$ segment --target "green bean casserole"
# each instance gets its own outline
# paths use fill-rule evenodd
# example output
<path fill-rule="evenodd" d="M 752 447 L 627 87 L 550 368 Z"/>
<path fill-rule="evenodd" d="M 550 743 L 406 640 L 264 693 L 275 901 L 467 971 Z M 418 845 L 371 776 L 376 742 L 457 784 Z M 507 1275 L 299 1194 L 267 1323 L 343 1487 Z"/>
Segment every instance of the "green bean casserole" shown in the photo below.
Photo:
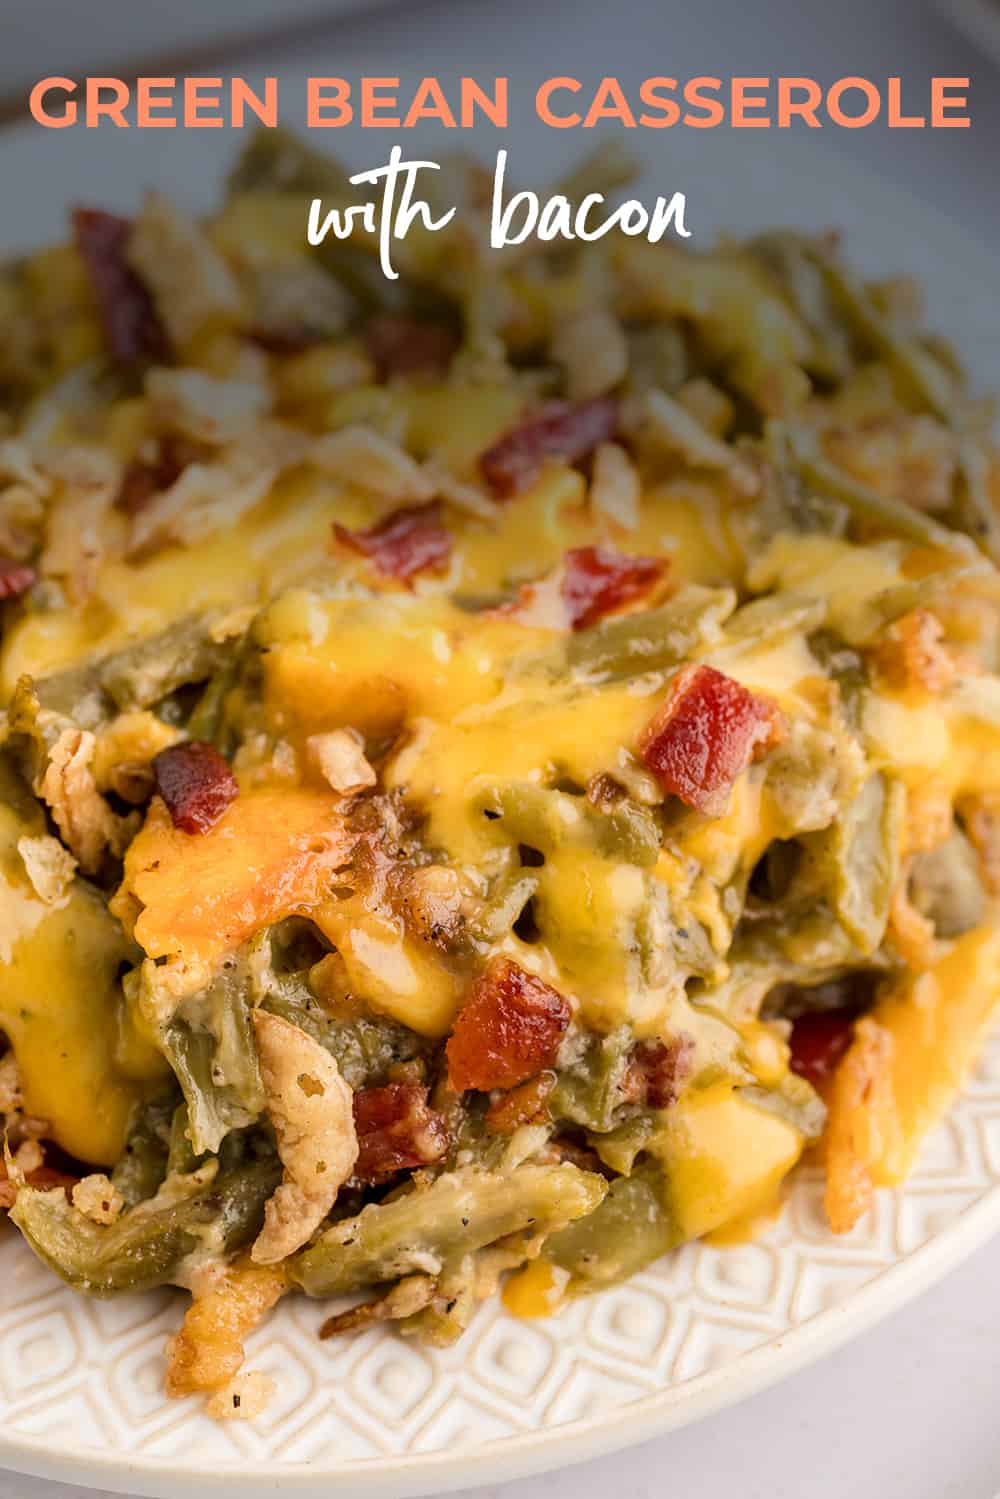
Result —
<path fill-rule="evenodd" d="M 444 233 L 410 232 L 391 283 L 364 234 L 309 250 L 302 230 L 310 198 L 346 202 L 344 172 L 280 132 L 266 132 L 243 153 L 219 212 L 202 223 L 153 192 L 132 220 L 77 207 L 67 243 L 12 263 L 0 276 L 0 702 L 0 1103 L 7 1131 L 0 1203 L 34 1252 L 78 1292 L 107 1297 L 172 1284 L 193 1298 L 166 1357 L 169 1394 L 203 1392 L 214 1415 L 255 1414 L 264 1378 L 241 1372 L 244 1338 L 286 1292 L 333 1300 L 322 1337 L 392 1322 L 403 1335 L 448 1344 L 490 1294 L 527 1317 L 618 1281 L 690 1238 L 734 1239 L 769 1221 L 803 1152 L 824 1163 L 831 1230 L 852 1229 L 879 1185 L 898 1182 L 974 1056 L 998 997 L 1000 858 L 1000 478 L 988 404 L 971 394 L 949 345 L 922 330 L 919 292 L 907 278 L 867 283 L 850 270 L 835 236 L 777 232 L 711 249 L 625 240 L 489 252 L 479 225 L 489 179 L 462 157 L 440 174 L 460 214 Z M 611 186 L 622 164 L 605 152 L 572 176 L 567 194 Z"/>

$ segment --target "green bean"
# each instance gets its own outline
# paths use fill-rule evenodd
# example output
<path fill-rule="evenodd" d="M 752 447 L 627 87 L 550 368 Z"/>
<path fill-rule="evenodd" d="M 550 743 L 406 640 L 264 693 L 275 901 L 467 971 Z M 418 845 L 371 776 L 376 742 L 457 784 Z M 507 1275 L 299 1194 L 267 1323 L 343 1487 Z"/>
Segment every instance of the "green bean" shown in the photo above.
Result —
<path fill-rule="evenodd" d="M 176 1093 L 172 1090 L 139 1106 L 135 1113 L 123 1154 L 112 1171 L 111 1178 L 127 1209 L 155 1195 L 168 1172 L 168 1145 L 176 1102 Z"/>
<path fill-rule="evenodd" d="M 760 1087 L 752 1085 L 739 1089 L 739 1096 L 765 1112 L 772 1113 L 791 1125 L 809 1142 L 817 1141 L 822 1133 L 826 1118 L 826 1106 L 813 1087 L 803 1078 L 789 1072 L 778 1087 Z"/>
<path fill-rule="evenodd" d="M 901 784 L 876 772 L 846 804 L 828 830 L 805 835 L 801 841 L 806 855 L 804 890 L 814 883 L 824 891 L 843 930 L 863 955 L 871 955 L 882 941 L 887 923 L 892 895 L 899 874 L 899 857 L 906 795 Z"/>
<path fill-rule="evenodd" d="M 174 1109 L 170 1124 L 167 1164 L 167 1175 L 171 1177 L 186 1175 L 196 1170 L 202 1159 L 195 1151 L 191 1141 L 190 1119 L 187 1104 L 183 1102 Z"/>
<path fill-rule="evenodd" d="M 427 1305 L 402 1319 L 399 1324 L 401 1334 L 435 1347 L 448 1347 L 455 1343 L 468 1328 L 479 1302 L 476 1292 L 477 1270 L 477 1256 L 471 1253 L 460 1256 L 454 1263 L 446 1265 L 437 1282 L 432 1298 Z"/>
<path fill-rule="evenodd" d="M 594 1210 L 607 1187 L 602 1177 L 565 1164 L 556 1166 L 524 1165 L 511 1172 L 487 1172 L 468 1166 L 438 1177 L 428 1188 L 417 1188 L 393 1199 L 365 1207 L 359 1215 L 336 1224 L 289 1263 L 290 1279 L 309 1295 L 321 1297 L 344 1294 L 418 1271 L 437 1274 L 447 1262 L 529 1227 L 536 1232 L 553 1232 Z"/>
<path fill-rule="evenodd" d="M 621 1100 L 620 1083 L 634 1038 L 629 1027 L 621 1026 L 603 1037 L 591 1035 L 582 1056 L 570 1066 L 560 1071 L 556 1086 L 547 1102 L 554 1117 L 566 1119 L 589 1130 L 604 1134 L 614 1129 Z"/>
<path fill-rule="evenodd" d="M 844 730 L 837 734 L 799 719 L 791 728 L 788 736 L 768 759 L 766 773 L 768 796 L 782 817 L 781 836 L 785 840 L 796 834 L 815 831 L 828 827 L 853 752 L 853 742 L 845 740 Z"/>
<path fill-rule="evenodd" d="M 127 1002 L 157 1033 L 159 1045 L 174 1071 L 187 1103 L 189 1140 L 196 1156 L 217 1151 L 227 1132 L 254 1122 L 264 1108 L 264 1096 L 248 1002 L 248 985 L 244 956 L 227 959 L 218 975 L 206 989 L 183 1000 L 165 1026 L 158 1021 L 159 1006 L 155 990 L 157 969 L 147 963 L 124 979 Z"/>
<path fill-rule="evenodd" d="M 222 1252 L 235 1252 L 255 1238 L 261 1227 L 265 1204 L 281 1177 L 281 1167 L 276 1158 L 257 1161 L 227 1174 L 216 1174 L 215 1167 L 166 1182 L 155 1197 L 133 1207 L 109 1227 L 95 1224 L 71 1207 L 62 1191 L 43 1192 L 22 1185 L 9 1215 L 38 1257 L 76 1290 L 100 1297 L 153 1288 L 173 1281 L 181 1272 L 185 1258 L 205 1243 Z"/>
<path fill-rule="evenodd" d="M 689 467 L 728 473 L 736 486 L 753 492 L 756 477 L 747 466 L 740 449 L 718 437 L 678 400 L 661 389 L 653 387 L 646 390 L 639 403 L 638 435 L 669 451 L 680 455 Z"/>
<path fill-rule="evenodd" d="M 775 593 L 753 600 L 737 609 L 724 626 L 724 647 L 757 649 L 761 646 L 794 635 L 808 634 L 819 628 L 825 620 L 827 606 L 826 600 L 788 590 Z"/>
<path fill-rule="evenodd" d="M 257 1110 L 247 1106 L 239 1089 L 230 1084 L 220 1082 L 216 1061 L 219 1041 L 211 1032 L 191 1028 L 182 1020 L 168 1027 L 164 1041 L 164 1051 L 177 1077 L 188 1104 L 188 1129 L 192 1148 L 196 1156 L 218 1149 L 222 1141 L 231 1130 L 245 1126 L 257 1117 L 264 1103 L 261 1092 Z"/>
<path fill-rule="evenodd" d="M 910 877 L 910 897 L 914 906 L 933 924 L 935 936 L 945 940 L 960 936 L 980 924 L 986 916 L 987 898 L 983 885 L 976 853 L 966 836 L 957 827 L 950 837 L 934 849 L 922 851 L 914 857 Z"/>
<path fill-rule="evenodd" d="M 194 739 L 213 743 L 224 754 L 228 754 L 233 748 L 233 735 L 226 721 L 227 697 L 238 681 L 238 664 L 231 660 L 208 680 L 189 718 L 186 726 L 189 736 Z"/>
<path fill-rule="evenodd" d="M 657 608 L 605 621 L 592 629 L 574 635 L 567 646 L 566 655 L 571 670 L 602 679 L 617 680 L 647 672 L 662 671 L 678 664 L 713 637 L 736 606 L 736 596 L 731 589 L 711 589 L 691 585 L 680 590 L 668 601 Z"/>
<path fill-rule="evenodd" d="M 734 514 L 736 534 L 740 539 L 747 568 L 777 533 L 785 531 L 806 535 L 815 534 L 841 538 L 847 536 L 852 514 L 847 506 L 806 486 L 797 468 L 786 423 L 772 420 L 766 424 L 762 439 L 749 450 L 757 454 L 760 490 L 756 504 Z"/>
<path fill-rule="evenodd" d="M 646 1112 L 633 1116 L 606 1133 L 588 1133 L 587 1142 L 604 1164 L 621 1176 L 631 1176 L 637 1159 L 645 1148 L 655 1129 L 654 1115 Z"/>
<path fill-rule="evenodd" d="M 814 436 L 799 430 L 791 430 L 788 435 L 792 454 L 802 481 L 821 495 L 844 504 L 856 521 L 919 544 L 968 553 L 972 545 L 968 537 L 960 535 L 939 524 L 920 511 L 902 501 L 883 496 L 853 478 L 820 454 Z"/>
<path fill-rule="evenodd" d="M 346 1009 L 343 1015 L 330 1014 L 310 989 L 307 970 L 282 970 L 280 942 L 275 933 L 266 931 L 254 938 L 247 953 L 253 1003 L 300 1028 L 331 1053 L 348 1085 L 355 1089 L 385 1083 L 390 1066 L 419 1057 L 427 1045 L 413 1030 L 387 1018 Z"/>
<path fill-rule="evenodd" d="M 660 1166 L 651 1160 L 643 1162 L 630 1176 L 615 1179 L 597 1209 L 566 1227 L 547 1242 L 543 1257 L 571 1274 L 570 1290 L 576 1292 L 594 1291 L 626 1279 L 678 1244 L 679 1235 L 668 1208 L 668 1195 Z"/>
<path fill-rule="evenodd" d="M 825 380 L 842 381 L 850 375 L 852 368 L 850 343 L 843 325 L 838 321 L 832 304 L 829 285 L 823 270 L 807 252 L 798 236 L 783 233 L 763 234 L 752 241 L 750 247 L 780 284 L 795 313 L 812 336 L 812 348 L 808 363 L 810 369 Z"/>
<path fill-rule="evenodd" d="M 261 1008 L 299 1027 L 322 1045 L 337 1061 L 341 1072 L 348 1084 L 355 1089 L 383 1083 L 390 1067 L 418 1056 L 423 1048 L 421 1038 L 404 1026 L 370 1016 L 358 1015 L 342 1019 L 329 1016 L 315 998 L 305 996 L 297 1003 L 286 994 L 273 993 L 263 1001 Z"/>
<path fill-rule="evenodd" d="M 628 388 L 640 394 L 654 387 L 672 394 L 685 383 L 691 373 L 689 356 L 685 337 L 681 329 L 671 324 L 654 324 L 627 331 L 628 359 Z"/>
<path fill-rule="evenodd" d="M 914 340 L 900 335 L 878 309 L 867 291 L 836 258 L 813 242 L 806 247 L 824 274 L 834 302 L 848 326 L 860 341 L 888 365 L 908 398 L 943 421 L 950 421 L 954 406 L 954 393 L 952 383 L 943 367 Z"/>
<path fill-rule="evenodd" d="M 586 798 L 540 787 L 527 781 L 490 787 L 477 798 L 477 807 L 494 818 L 496 830 L 512 841 L 547 853 L 561 847 L 589 847 L 607 857 L 646 867 L 654 866 L 660 853 L 661 835 L 652 813 L 628 800 L 621 801 L 605 812 L 592 805 Z"/>
<path fill-rule="evenodd" d="M 98 729 L 110 715 L 110 706 L 101 684 L 99 667 L 91 666 L 66 670 L 38 680 L 32 684 L 38 708 L 48 714 L 56 715 L 60 727 L 67 727 L 71 724 L 84 729 Z"/>
<path fill-rule="evenodd" d="M 469 921 L 470 933 L 476 941 L 489 944 L 501 941 L 507 936 L 537 890 L 539 882 L 535 873 L 519 868 L 501 874 L 493 883 L 489 895 Z"/>
<path fill-rule="evenodd" d="M 178 621 L 163 631 L 111 655 L 98 665 L 98 679 L 102 688 L 118 709 L 150 706 L 182 686 L 206 680 L 225 667 L 231 659 L 235 644 L 234 639 L 214 640 L 211 631 L 218 615 L 194 615 Z"/>
<path fill-rule="evenodd" d="M 840 637 L 825 629 L 811 635 L 809 641 L 810 650 L 827 675 L 838 687 L 841 710 L 849 727 L 857 734 L 861 728 L 866 698 L 870 686 L 869 673 L 863 656 L 847 645 Z"/>
<path fill-rule="evenodd" d="M 214 678 L 216 674 L 232 669 L 236 641 L 231 638 L 218 642 L 212 639 L 212 627 L 221 616 L 220 611 L 185 618 L 154 635 L 112 653 L 88 665 L 51 674 L 31 684 L 38 708 L 65 721 L 58 726 L 97 729 L 118 711 L 155 704 L 182 686 Z M 23 722 L 19 732 L 27 732 Z"/>

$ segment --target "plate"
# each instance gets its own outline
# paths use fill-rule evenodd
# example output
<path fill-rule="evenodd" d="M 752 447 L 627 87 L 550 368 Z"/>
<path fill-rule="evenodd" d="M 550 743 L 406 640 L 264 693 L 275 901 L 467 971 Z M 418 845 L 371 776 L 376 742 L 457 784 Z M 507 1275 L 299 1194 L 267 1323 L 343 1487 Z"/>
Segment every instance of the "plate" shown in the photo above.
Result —
<path fill-rule="evenodd" d="M 792 1182 L 784 1215 L 761 1241 L 734 1249 L 690 1244 L 626 1284 L 575 1304 L 551 1322 L 515 1322 L 495 1303 L 484 1306 L 464 1340 L 448 1351 L 425 1350 L 383 1332 L 323 1345 L 315 1338 L 323 1310 L 303 1300 L 289 1302 L 248 1342 L 248 1365 L 273 1375 L 278 1393 L 256 1424 L 213 1426 L 194 1401 L 168 1402 L 162 1396 L 162 1343 L 181 1318 L 180 1302 L 168 1294 L 103 1303 L 88 1302 L 65 1291 L 10 1232 L 0 1237 L 0 1465 L 134 1495 L 236 1499 L 280 1491 L 299 1499 L 336 1493 L 397 1498 L 516 1477 L 607 1452 L 692 1421 L 765 1387 L 836 1347 L 923 1290 L 1000 1228 L 1000 1039 L 996 1037 L 947 1119 L 928 1141 L 907 1187 L 879 1195 L 873 1213 L 845 1238 L 833 1238 L 822 1219 L 820 1179 L 804 1170 Z M 696 240 L 724 225 L 742 231 L 769 224 L 847 227 L 852 253 L 870 272 L 913 271 L 929 286 L 932 322 L 954 337 L 980 382 L 1000 383 L 1000 335 L 992 309 L 993 257 L 933 210 L 814 141 L 768 139 L 767 148 L 692 131 L 699 141 L 635 142 L 649 153 L 649 188 L 688 186 Z M 146 179 L 183 183 L 191 201 L 207 204 L 231 143 L 174 131 L 168 144 L 140 150 L 140 134 L 18 132 L 0 143 L 0 162 L 25 212 L 6 216 L 2 238 L 22 247 L 56 231 L 65 201 L 89 198 L 128 208 Z M 530 159 L 536 181 L 576 153 L 563 134 L 517 125 L 510 131 L 511 164 Z M 389 142 L 348 141 L 359 165 L 384 161 Z M 429 137 L 413 141 L 426 156 L 442 143 Z"/>

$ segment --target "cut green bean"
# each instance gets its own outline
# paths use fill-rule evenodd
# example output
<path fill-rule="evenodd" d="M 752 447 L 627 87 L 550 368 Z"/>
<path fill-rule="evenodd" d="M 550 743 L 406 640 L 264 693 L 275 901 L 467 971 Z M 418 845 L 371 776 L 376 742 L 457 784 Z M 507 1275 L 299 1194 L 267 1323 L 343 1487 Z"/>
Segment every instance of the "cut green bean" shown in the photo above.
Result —
<path fill-rule="evenodd" d="M 207 1170 L 166 1182 L 157 1196 L 132 1208 L 109 1227 L 95 1224 L 72 1208 L 61 1190 L 46 1192 L 22 1186 L 9 1215 L 36 1254 L 76 1290 L 100 1297 L 153 1288 L 176 1280 L 186 1258 L 204 1244 L 224 1253 L 239 1250 L 257 1236 L 263 1221 L 264 1206 L 281 1177 L 281 1164 L 274 1158 L 253 1163 L 223 1176 Z"/>
<path fill-rule="evenodd" d="M 574 1292 L 594 1291 L 625 1280 L 665 1253 L 678 1242 L 679 1234 L 666 1204 L 668 1196 L 659 1164 L 647 1160 L 628 1177 L 616 1178 L 600 1205 L 588 1216 L 567 1226 L 547 1243 L 544 1253 L 546 1259 L 571 1274 L 570 1289 Z"/>
<path fill-rule="evenodd" d="M 123 1154 L 113 1170 L 111 1178 L 127 1209 L 155 1195 L 168 1172 L 168 1154 L 172 1120 L 176 1106 L 176 1090 L 172 1090 L 140 1106 L 136 1111 Z"/>
<path fill-rule="evenodd" d="M 968 537 L 950 530 L 908 504 L 879 494 L 853 478 L 821 455 L 813 435 L 791 428 L 788 434 L 792 453 L 803 482 L 823 496 L 846 505 L 855 520 L 865 525 L 900 536 L 916 543 L 968 554 L 973 546 Z"/>
<path fill-rule="evenodd" d="M 512 841 L 548 854 L 561 847 L 589 847 L 604 856 L 645 867 L 654 865 L 660 853 L 661 835 L 655 819 L 649 810 L 627 800 L 621 801 L 607 811 L 602 811 L 580 796 L 574 796 L 527 782 L 490 787 L 477 798 L 476 807 L 493 819 L 495 831 Z"/>
<path fill-rule="evenodd" d="M 609 620 L 591 629 L 574 635 L 566 648 L 569 667 L 590 677 L 613 680 L 666 669 L 678 664 L 715 636 L 718 629 L 735 608 L 737 595 L 730 589 L 710 589 L 691 585 L 680 590 L 667 602 L 657 608 Z"/>
<path fill-rule="evenodd" d="M 416 1272 L 439 1274 L 445 1263 L 527 1228 L 550 1233 L 594 1211 L 607 1189 L 603 1178 L 566 1164 L 552 1166 L 524 1165 L 509 1173 L 463 1168 L 437 1178 L 429 1187 L 417 1188 L 391 1200 L 367 1206 L 358 1216 L 337 1223 L 289 1263 L 290 1279 L 312 1297 L 344 1294 Z"/>
<path fill-rule="evenodd" d="M 807 252 L 814 256 L 826 279 L 834 302 L 845 321 L 861 342 L 885 362 L 897 378 L 904 393 L 919 407 L 946 421 L 951 420 L 954 404 L 953 382 L 945 369 L 913 340 L 900 335 L 878 308 L 864 287 L 833 255 L 810 241 Z"/>

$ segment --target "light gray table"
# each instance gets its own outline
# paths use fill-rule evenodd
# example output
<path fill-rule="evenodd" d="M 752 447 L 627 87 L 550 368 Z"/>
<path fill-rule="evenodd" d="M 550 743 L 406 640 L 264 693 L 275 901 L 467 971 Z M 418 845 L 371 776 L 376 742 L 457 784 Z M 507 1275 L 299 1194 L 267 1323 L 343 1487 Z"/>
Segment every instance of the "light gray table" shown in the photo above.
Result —
<path fill-rule="evenodd" d="M 996 1380 L 1000 1371 L 1000 1241 L 982 1251 L 940 1286 L 853 1344 L 793 1380 L 693 1427 L 630 1452 L 494 1490 L 469 1490 L 465 1499 L 990 1499 L 1000 1491 L 1000 1428 L 996 1418 Z M 875 76 L 973 75 L 975 127 L 971 132 L 832 132 L 826 142 L 923 195 L 983 240 L 993 243 L 1000 225 L 1000 74 L 919 0 L 782 0 L 752 7 L 743 0 L 655 0 L 666 44 L 654 66 L 642 56 L 642 33 L 648 31 L 654 0 L 625 0 L 595 7 L 591 0 L 507 0 L 502 12 L 481 0 L 408 7 L 404 30 L 420 66 L 432 71 L 436 37 L 459 26 L 473 68 L 479 27 L 485 28 L 490 70 L 503 37 L 529 37 L 541 70 L 570 72 L 576 50 L 602 49 L 607 71 L 623 72 L 646 61 L 646 71 Z M 39 9 L 51 34 L 52 14 L 62 10 L 59 70 L 73 71 L 75 29 L 78 57 L 89 64 L 93 9 L 69 1 L 47 0 Z M 0 1473 L 0 1499 L 85 1499 L 83 1491 Z M 17 51 L 0 58 L 0 97 L 8 84 L 35 70 L 25 47 L 30 11 L 21 10 Z M 212 0 L 173 0 L 172 14 L 179 27 L 187 10 L 200 15 L 199 36 Z M 372 50 L 389 34 L 385 15 L 359 22 Z"/>

